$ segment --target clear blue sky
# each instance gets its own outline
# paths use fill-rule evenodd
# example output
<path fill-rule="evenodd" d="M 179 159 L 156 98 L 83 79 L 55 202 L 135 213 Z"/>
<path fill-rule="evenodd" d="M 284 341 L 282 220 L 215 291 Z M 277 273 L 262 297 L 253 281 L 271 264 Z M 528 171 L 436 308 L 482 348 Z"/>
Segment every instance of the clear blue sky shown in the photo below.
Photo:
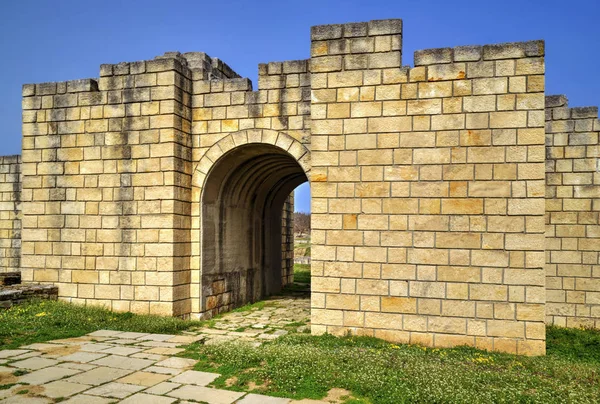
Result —
<path fill-rule="evenodd" d="M 105 0 L 100 1 L 44 0 L 1 0 L 0 5 L 0 52 L 2 59 L 0 66 L 0 155 L 20 153 L 21 111 L 21 84 L 98 77 L 100 64 L 149 59 L 166 51 L 202 51 L 226 61 L 240 74 L 256 82 L 258 63 L 309 58 L 309 30 L 311 25 L 364 21 L 375 19 L 400 18 L 404 19 L 403 64 L 412 65 L 414 51 L 419 49 L 540 39 L 546 39 L 547 94 L 566 93 L 572 106 L 600 105 L 600 80 L 598 76 L 600 61 L 599 27 L 600 0 L 520 0 L 406 1 L 348 0 L 205 1 Z M 309 187 L 304 184 L 296 194 L 297 210 L 309 211 Z"/>

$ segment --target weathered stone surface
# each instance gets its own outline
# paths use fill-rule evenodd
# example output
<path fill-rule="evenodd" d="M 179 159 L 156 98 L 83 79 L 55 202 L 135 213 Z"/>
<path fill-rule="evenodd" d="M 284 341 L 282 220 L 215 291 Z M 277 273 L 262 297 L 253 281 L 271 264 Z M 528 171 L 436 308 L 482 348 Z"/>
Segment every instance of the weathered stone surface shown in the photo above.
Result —
<path fill-rule="evenodd" d="M 98 387 L 93 388 L 87 391 L 86 390 L 86 394 L 112 398 L 118 398 L 122 399 L 139 391 L 144 389 L 144 386 L 139 386 L 128 384 L 116 383 L 112 383 L 108 383 Z"/>
<path fill-rule="evenodd" d="M 242 397 L 245 393 L 234 392 L 230 391 L 214 389 L 192 385 L 186 385 L 167 394 L 169 396 L 181 399 L 187 399 L 197 401 L 202 401 L 211 404 L 230 404 Z"/>
<path fill-rule="evenodd" d="M 200 386 L 206 386 L 220 376 L 219 374 L 203 372 L 188 370 L 168 380 L 171 382 L 183 384 L 192 384 Z"/>
<path fill-rule="evenodd" d="M 39 385 L 47 383 L 56 380 L 62 379 L 68 376 L 75 375 L 81 371 L 77 370 L 55 367 L 48 367 L 43 369 L 32 372 L 20 377 L 19 378 L 19 382 L 25 383 L 33 385 Z"/>
<path fill-rule="evenodd" d="M 154 364 L 154 361 L 143 359 L 132 358 L 121 356 L 115 355 L 111 355 L 91 362 L 91 363 L 95 365 L 104 366 L 121 369 L 134 370 L 140 370 L 144 368 L 148 367 Z"/>
<path fill-rule="evenodd" d="M 178 399 L 161 396 L 154 395 L 143 393 L 139 393 L 125 399 L 120 402 L 123 404 L 144 404 L 148 403 L 163 404 L 170 404 L 176 401 Z"/>
<path fill-rule="evenodd" d="M 155 373 L 147 372 L 136 372 L 118 380 L 119 383 L 131 384 L 143 386 L 150 387 L 165 381 L 171 377 L 168 375 L 163 375 Z"/>
<path fill-rule="evenodd" d="M 52 398 L 69 397 L 79 393 L 90 388 L 90 386 L 62 381 L 58 380 L 41 386 L 44 388 L 43 395 Z"/>
<path fill-rule="evenodd" d="M 129 370 L 111 368 L 107 367 L 99 367 L 66 379 L 65 381 L 70 382 L 90 385 L 93 386 L 97 386 L 123 377 L 133 372 Z"/>

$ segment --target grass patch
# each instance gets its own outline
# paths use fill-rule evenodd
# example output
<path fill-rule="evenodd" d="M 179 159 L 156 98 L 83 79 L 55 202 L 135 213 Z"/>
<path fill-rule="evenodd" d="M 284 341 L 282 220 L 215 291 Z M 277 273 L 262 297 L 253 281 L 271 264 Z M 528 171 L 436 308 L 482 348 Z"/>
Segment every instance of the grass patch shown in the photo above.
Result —
<path fill-rule="evenodd" d="M 232 312 L 247 312 L 261 310 L 264 308 L 267 302 L 265 301 L 260 301 L 253 303 L 242 306 L 231 311 Z"/>
<path fill-rule="evenodd" d="M 301 283 L 306 283 L 310 284 L 311 282 L 311 268 L 309 264 L 294 264 L 294 282 Z"/>
<path fill-rule="evenodd" d="M 223 375 L 214 382 L 215 387 L 248 392 L 250 385 L 260 387 L 253 392 L 297 399 L 322 399 L 331 388 L 345 388 L 365 402 L 389 404 L 407 403 L 521 403 L 574 402 L 600 402 L 600 353 L 598 345 L 600 335 L 597 331 L 571 330 L 548 327 L 548 354 L 544 357 L 527 357 L 488 352 L 466 347 L 447 349 L 433 349 L 407 345 L 394 345 L 378 339 L 363 337 L 314 336 L 302 334 L 289 335 L 256 348 L 238 343 L 208 346 L 197 344 L 189 346 L 183 356 L 200 360 L 195 370 L 216 372 Z M 227 379 L 236 380 L 231 386 L 226 385 Z M 594 351 L 582 356 L 584 350 Z"/>
<path fill-rule="evenodd" d="M 131 313 L 115 313 L 102 308 L 75 305 L 59 301 L 42 300 L 25 303 L 0 312 L 0 349 L 9 349 L 33 343 L 80 336 L 101 329 L 155 333 L 174 334 L 192 327 L 201 325 L 203 323 L 192 321 L 187 321 L 175 318 L 146 315 L 135 315 Z"/>

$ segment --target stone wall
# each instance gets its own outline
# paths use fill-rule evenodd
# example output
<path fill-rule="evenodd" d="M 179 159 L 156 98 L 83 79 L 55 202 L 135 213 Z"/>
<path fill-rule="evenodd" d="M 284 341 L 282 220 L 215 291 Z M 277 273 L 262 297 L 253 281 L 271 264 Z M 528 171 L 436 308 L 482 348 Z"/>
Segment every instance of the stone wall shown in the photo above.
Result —
<path fill-rule="evenodd" d="M 292 192 L 285 202 L 282 215 L 282 260 L 281 264 L 282 276 L 282 286 L 293 283 L 294 279 L 294 195 Z"/>
<path fill-rule="evenodd" d="M 9 272 L 18 271 L 20 267 L 21 229 L 20 201 L 21 187 L 21 181 L 20 177 L 21 169 L 21 157 L 17 155 L 15 156 L 0 156 L 0 272 Z"/>
<path fill-rule="evenodd" d="M 319 26 L 312 29 L 311 63 L 312 101 L 312 292 L 312 333 L 359 334 L 438 347 L 467 344 L 481 348 L 528 354 L 545 353 L 544 220 L 544 42 L 534 42 L 416 51 L 414 68 L 401 68 L 401 20 L 388 20 L 357 24 Z"/>
<path fill-rule="evenodd" d="M 547 323 L 559 326 L 574 327 L 584 326 L 600 328 L 600 223 L 599 219 L 600 203 L 600 155 L 598 107 L 569 108 L 566 96 L 548 96 L 546 100 L 546 272 L 547 301 L 546 306 Z"/>
<path fill-rule="evenodd" d="M 15 305 L 21 304 L 28 301 L 41 299 L 52 300 L 57 300 L 58 296 L 58 287 L 53 285 L 11 285 L 13 286 L 0 287 L 0 309 L 7 309 Z"/>
<path fill-rule="evenodd" d="M 60 297 L 76 303 L 103 305 L 115 310 L 170 315 L 189 314 L 189 174 L 191 170 L 189 145 L 190 115 L 185 106 L 190 100 L 191 81 L 189 72 L 178 58 L 168 57 L 148 61 L 101 66 L 101 79 L 25 85 L 23 91 L 23 228 L 22 273 L 24 282 L 42 282 L 58 284 Z M 210 65 L 199 70 L 206 73 L 218 71 Z"/>
<path fill-rule="evenodd" d="M 522 354 L 544 354 L 546 322 L 568 326 L 599 325 L 598 130 L 597 109 L 568 109 L 564 97 L 544 98 L 544 45 L 542 41 L 416 51 L 413 67 L 402 67 L 402 23 L 398 19 L 312 27 L 310 59 L 260 64 L 258 90 L 221 61 L 201 53 L 168 53 L 154 60 L 101 66 L 100 78 L 23 86 L 22 238 L 21 261 L 23 281 L 58 285 L 60 298 L 76 303 L 102 305 L 118 311 L 207 318 L 277 292 L 293 278 L 292 190 L 305 181 L 311 181 L 312 231 L 312 332 L 365 335 L 438 347 L 464 345 Z M 1 229 L 17 232 L 17 169 L 3 161 Z"/>

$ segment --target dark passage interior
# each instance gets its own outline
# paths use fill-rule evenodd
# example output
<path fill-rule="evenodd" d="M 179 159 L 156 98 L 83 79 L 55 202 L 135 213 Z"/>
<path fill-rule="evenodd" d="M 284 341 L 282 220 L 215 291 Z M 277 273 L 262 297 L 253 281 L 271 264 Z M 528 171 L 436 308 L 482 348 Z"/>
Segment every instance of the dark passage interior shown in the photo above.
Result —
<path fill-rule="evenodd" d="M 281 264 L 287 262 L 282 255 L 282 238 L 285 225 L 282 221 L 285 202 L 296 187 L 307 181 L 305 173 L 294 157 L 278 147 L 262 144 L 247 144 L 234 149 L 219 159 L 207 177 L 202 196 L 202 308 L 207 318 L 279 292 L 288 279 L 288 269 Z"/>

